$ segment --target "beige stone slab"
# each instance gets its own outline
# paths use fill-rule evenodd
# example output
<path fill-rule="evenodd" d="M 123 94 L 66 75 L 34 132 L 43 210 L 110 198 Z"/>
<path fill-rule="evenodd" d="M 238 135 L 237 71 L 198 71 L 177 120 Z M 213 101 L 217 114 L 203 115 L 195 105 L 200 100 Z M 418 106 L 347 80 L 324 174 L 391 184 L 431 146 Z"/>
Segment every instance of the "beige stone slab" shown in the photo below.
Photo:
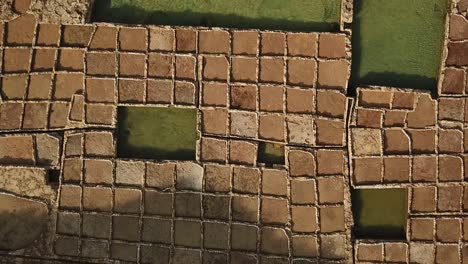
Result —
<path fill-rule="evenodd" d="M 18 136 L 16 135 L 14 136 L 10 136 L 0 137 L 0 163 L 4 164 L 13 165 L 34 165 L 34 160 L 33 139 L 31 135 Z"/>

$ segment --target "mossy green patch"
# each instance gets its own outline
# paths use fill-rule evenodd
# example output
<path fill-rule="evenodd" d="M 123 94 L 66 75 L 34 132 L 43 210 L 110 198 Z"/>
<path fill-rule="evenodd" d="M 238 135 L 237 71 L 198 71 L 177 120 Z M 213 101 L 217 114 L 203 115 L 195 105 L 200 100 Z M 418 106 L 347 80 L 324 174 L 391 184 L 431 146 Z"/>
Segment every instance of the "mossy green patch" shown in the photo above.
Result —
<path fill-rule="evenodd" d="M 282 165 L 285 164 L 285 152 L 284 145 L 266 142 L 260 142 L 258 146 L 258 154 L 257 161 L 260 163 L 264 163 L 269 165 L 278 164 Z"/>
<path fill-rule="evenodd" d="M 150 24 L 155 24 L 191 26 L 214 26 L 240 28 L 248 28 L 329 31 L 335 31 L 339 30 L 341 11 L 341 0 L 267 0 L 263 1 L 253 0 L 97 0 L 94 8 L 93 21 L 99 21 Z"/>
<path fill-rule="evenodd" d="M 354 5 L 353 36 L 352 41 L 353 50 L 352 77 L 353 86 L 364 85 L 381 85 L 423 89 L 436 91 L 444 39 L 445 19 L 449 6 L 449 0 L 355 0 Z"/>
<path fill-rule="evenodd" d="M 407 189 L 356 189 L 352 191 L 352 201 L 354 221 L 354 233 L 357 238 L 378 239 L 406 239 L 406 226 L 408 206 L 408 196 Z"/>
<path fill-rule="evenodd" d="M 197 128 L 197 109 L 179 108 L 171 107 L 167 108 L 161 107 L 119 106 L 118 111 L 118 156 L 121 158 L 139 158 L 173 160 L 195 160 L 196 154 Z"/>

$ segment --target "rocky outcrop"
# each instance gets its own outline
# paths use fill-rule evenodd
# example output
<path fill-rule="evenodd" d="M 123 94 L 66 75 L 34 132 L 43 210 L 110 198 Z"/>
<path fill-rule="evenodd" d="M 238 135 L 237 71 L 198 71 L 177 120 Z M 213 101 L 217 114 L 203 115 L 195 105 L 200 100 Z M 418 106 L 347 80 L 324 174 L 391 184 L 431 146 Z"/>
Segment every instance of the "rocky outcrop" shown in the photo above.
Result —
<path fill-rule="evenodd" d="M 24 248 L 39 238 L 39 237 L 45 228 L 48 214 L 48 209 L 45 203 L 15 196 L 7 194 L 0 194 L 0 250 L 16 250 Z"/>
<path fill-rule="evenodd" d="M 23 196 L 38 198 L 50 201 L 54 201 L 55 199 L 56 193 L 51 186 L 47 184 L 46 179 L 46 171 L 40 168 L 26 167 L 0 167 L 0 189 Z"/>

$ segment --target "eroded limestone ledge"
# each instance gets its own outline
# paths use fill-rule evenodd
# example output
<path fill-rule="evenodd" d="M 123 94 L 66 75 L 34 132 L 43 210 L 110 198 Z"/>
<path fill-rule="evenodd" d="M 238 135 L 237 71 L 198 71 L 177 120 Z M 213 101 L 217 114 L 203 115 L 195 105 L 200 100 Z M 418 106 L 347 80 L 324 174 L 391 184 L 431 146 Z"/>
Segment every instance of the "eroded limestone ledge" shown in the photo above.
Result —
<path fill-rule="evenodd" d="M 15 1 L 18 2 L 31 2 L 31 5 L 25 8 L 26 4 L 21 3 L 21 12 L 29 12 L 37 16 L 40 21 L 50 23 L 61 23 L 76 24 L 85 23 L 90 7 L 90 0 L 31 0 L 27 0 L 25 1 Z M 19 14 L 14 11 L 16 7 L 12 7 L 14 0 L 2 0 L 0 3 L 0 21 L 4 20 L 5 21 L 10 20 Z"/>
<path fill-rule="evenodd" d="M 22 196 L 29 197 L 39 198 L 51 203 L 55 200 L 56 196 L 56 192 L 52 188 L 46 181 L 46 172 L 43 168 L 25 167 L 0 167 L 0 189 L 8 192 L 17 194 Z"/>

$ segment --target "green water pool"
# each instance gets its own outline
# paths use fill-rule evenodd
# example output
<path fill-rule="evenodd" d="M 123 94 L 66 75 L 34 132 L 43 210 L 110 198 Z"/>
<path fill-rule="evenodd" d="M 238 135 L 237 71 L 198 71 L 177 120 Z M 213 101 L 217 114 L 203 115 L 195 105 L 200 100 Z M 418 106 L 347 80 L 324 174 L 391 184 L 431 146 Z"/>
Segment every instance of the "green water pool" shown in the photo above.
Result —
<path fill-rule="evenodd" d="M 378 85 L 415 88 L 436 91 L 444 39 L 445 21 L 446 14 L 449 7 L 449 0 L 354 0 L 353 34 L 352 43 L 353 49 L 352 80 L 353 86 L 363 85 Z"/>
<path fill-rule="evenodd" d="M 352 191 L 352 206 L 354 221 L 355 225 L 353 229 L 354 234 L 357 238 L 372 239 L 406 239 L 406 226 L 408 211 L 408 193 L 407 189 L 399 188 L 401 189 L 356 189 Z"/>
<path fill-rule="evenodd" d="M 282 165 L 286 164 L 285 163 L 285 150 L 284 145 L 274 143 L 266 142 L 259 142 L 258 149 L 258 153 L 257 160 L 259 163 L 263 163 L 269 165 L 277 164 Z"/>
<path fill-rule="evenodd" d="M 213 0 L 98 0 L 94 6 L 93 21 L 119 22 L 124 23 L 155 24 L 190 26 L 214 26 L 240 28 L 278 29 L 289 30 L 335 31 L 339 29 L 341 13 L 341 0 L 251 0 L 231 0 L 227 1 Z"/>
<path fill-rule="evenodd" d="M 168 107 L 170 108 L 160 107 L 120 106 L 118 109 L 118 156 L 121 158 L 139 158 L 173 160 L 195 160 L 196 154 L 197 126 L 197 110 L 195 109 Z"/>

